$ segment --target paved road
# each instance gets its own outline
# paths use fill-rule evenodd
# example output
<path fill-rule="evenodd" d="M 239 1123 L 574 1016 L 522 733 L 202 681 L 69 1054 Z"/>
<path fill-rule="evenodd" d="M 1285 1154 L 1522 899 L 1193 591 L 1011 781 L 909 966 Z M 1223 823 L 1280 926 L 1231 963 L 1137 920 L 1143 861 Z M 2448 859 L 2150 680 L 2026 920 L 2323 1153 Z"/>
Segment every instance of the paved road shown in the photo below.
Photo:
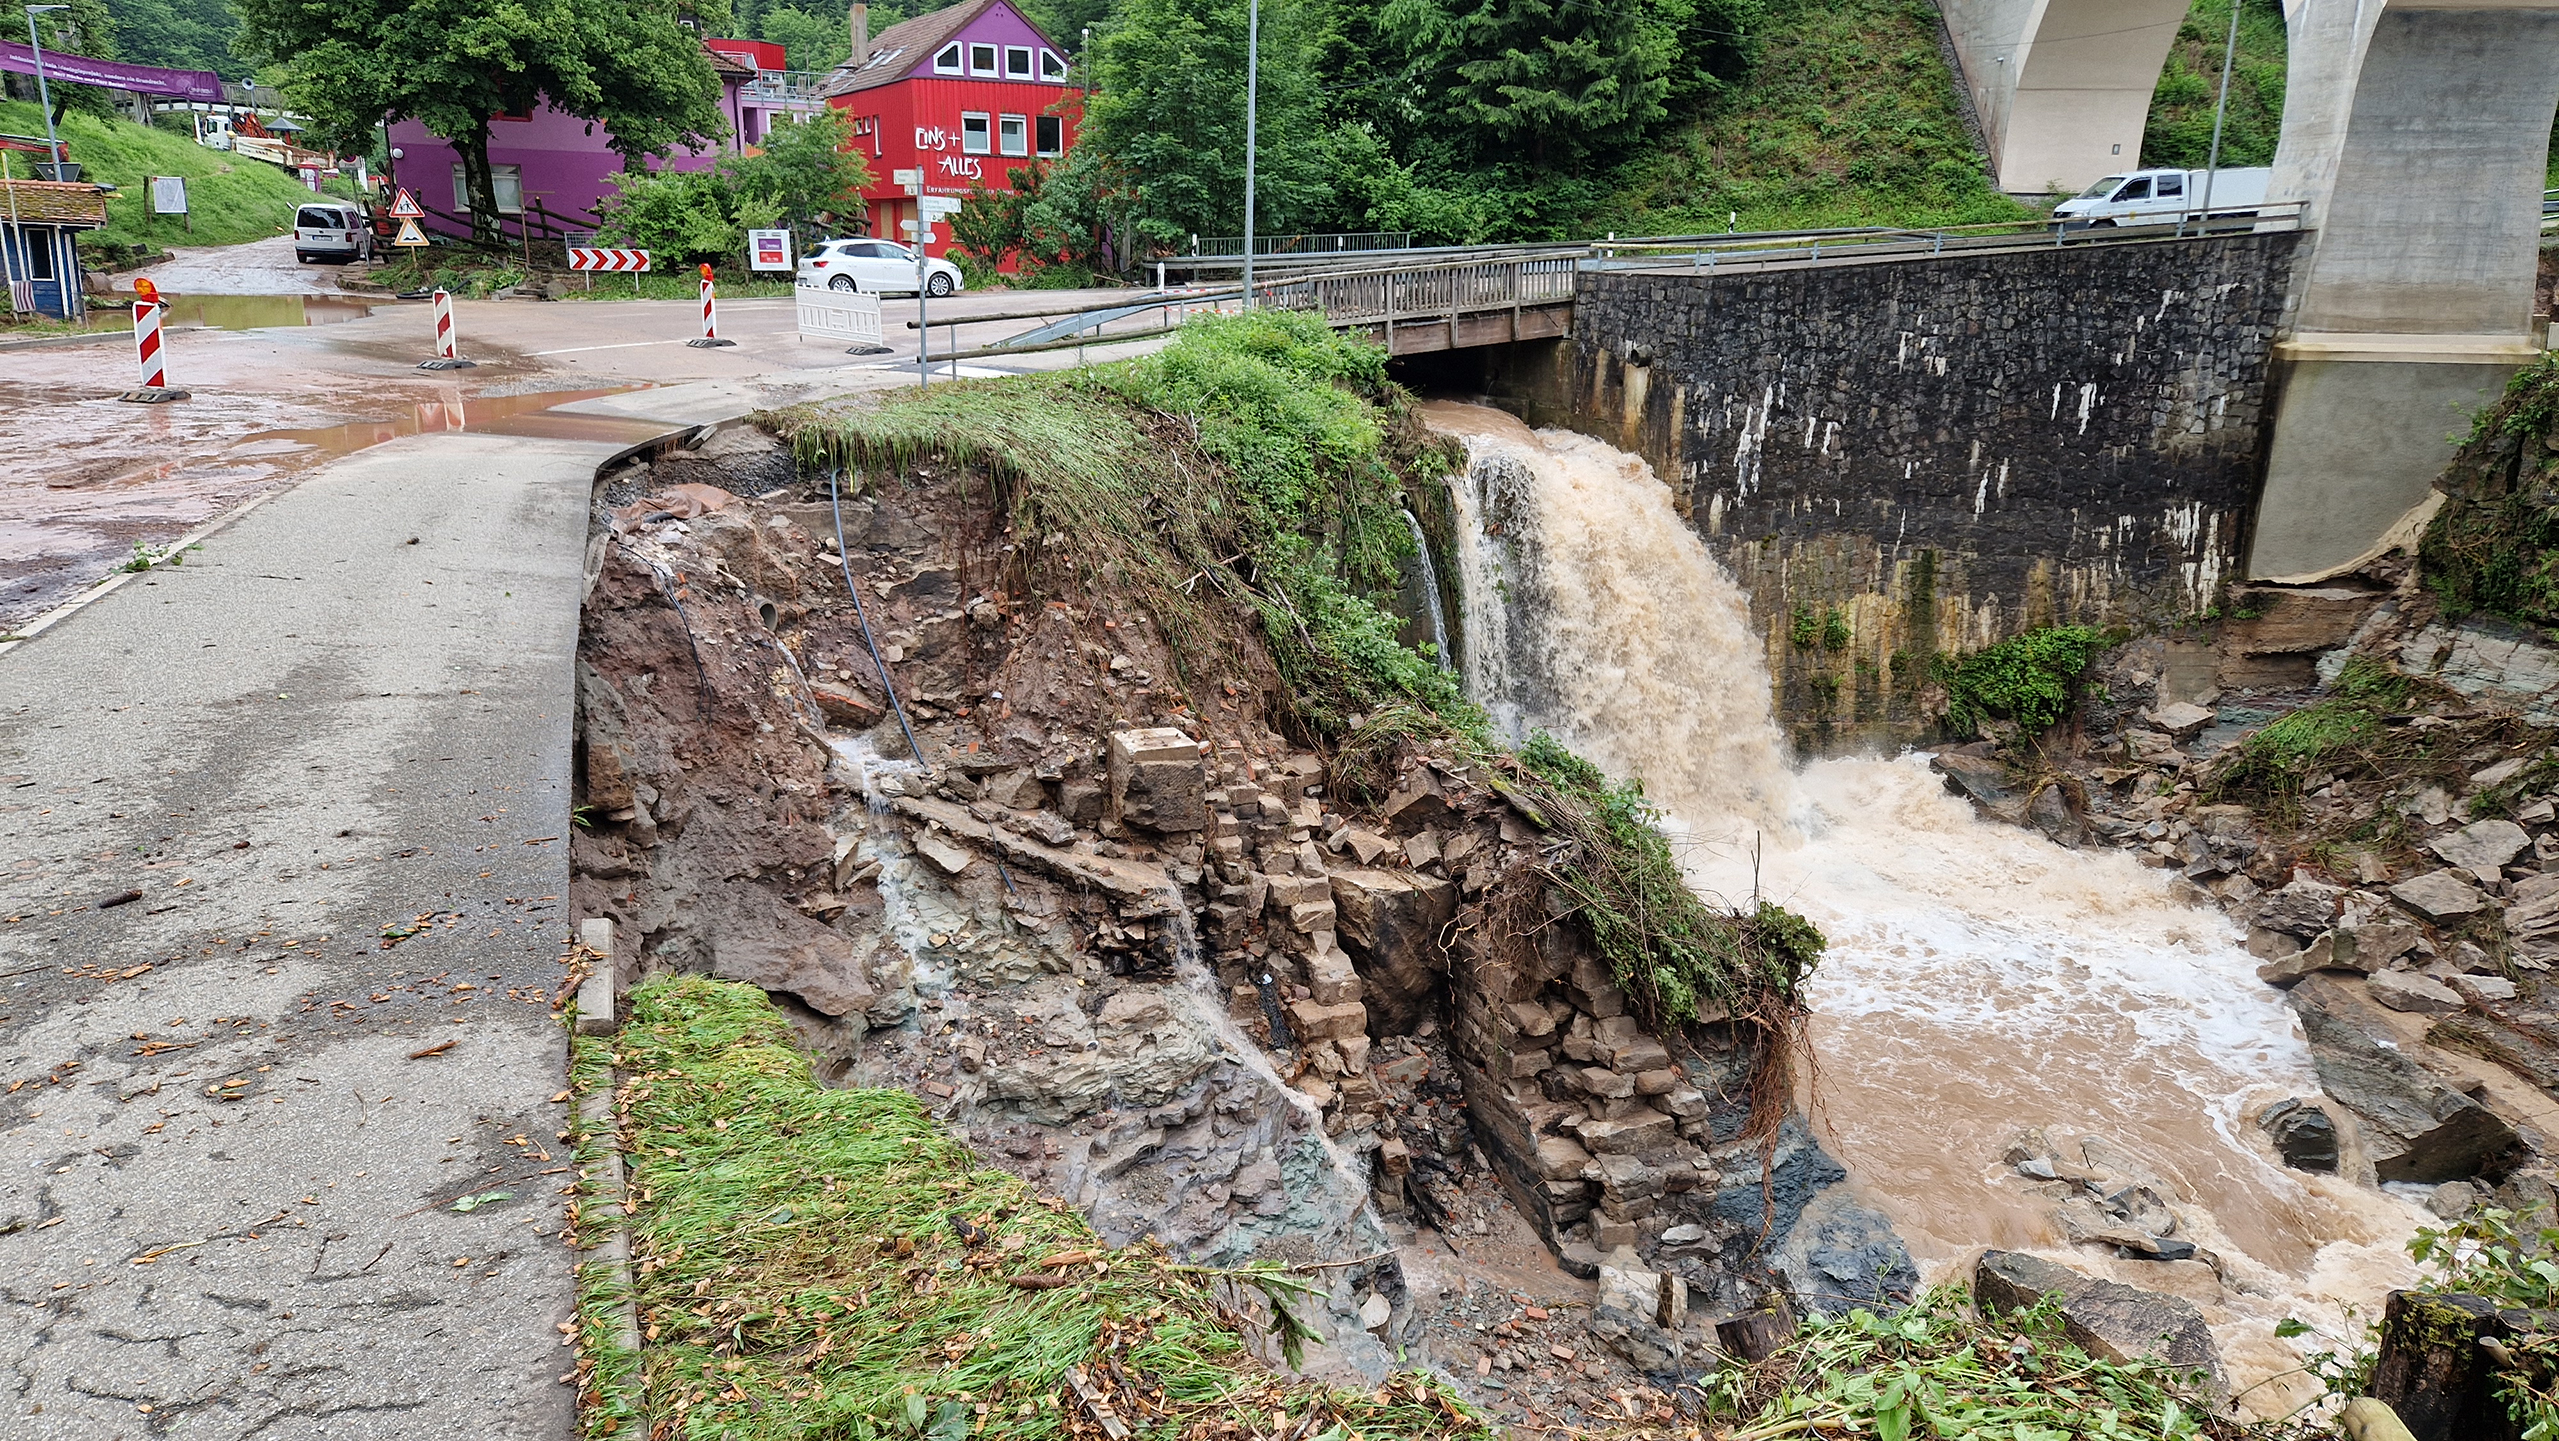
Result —
<path fill-rule="evenodd" d="M 210 537 L 184 566 L 137 577 L 0 657 L 0 1103 L 0 1433 L 13 1438 L 564 1438 L 573 1417 L 558 1326 L 572 1311 L 571 1259 L 563 1247 L 563 1042 L 550 1002 L 564 972 L 572 687 L 588 497 L 597 465 L 668 422 L 553 421 L 597 440 L 439 434 L 393 441 L 327 467 Z M 691 417 L 682 389 L 657 393 Z"/>
<path fill-rule="evenodd" d="M 170 247 L 173 259 L 134 273 L 149 277 L 163 290 L 173 294 L 260 295 L 336 294 L 337 266 L 303 265 L 296 259 L 290 234 L 238 245 L 215 247 Z M 117 277 L 120 288 L 131 289 L 129 278 Z"/>
<path fill-rule="evenodd" d="M 723 302 L 723 331 L 740 343 L 725 349 L 689 349 L 699 318 L 690 302 L 466 300 L 456 304 L 463 353 L 480 361 L 477 369 L 436 373 L 414 369 L 431 351 L 428 307 L 422 303 L 299 296 L 206 296 L 171 278 L 180 326 L 167 334 L 169 378 L 194 398 L 164 407 L 120 404 L 112 397 L 136 381 L 128 340 L 0 350 L 0 537 L 0 633 L 38 617 L 130 557 L 136 544 L 157 546 L 342 454 L 349 446 L 479 421 L 526 392 L 609 388 L 790 374 L 818 386 L 840 386 L 896 357 L 848 357 L 842 345 L 798 341 L 788 297 Z M 932 303 L 934 316 L 968 316 L 1073 305 L 1126 292 L 978 293 Z M 911 358 L 913 300 L 885 301 L 888 340 Z M 235 278 L 259 273 L 255 258 L 224 252 L 178 262 Z M 966 347 L 1028 328 L 1025 321 L 962 323 L 958 339 Z M 1062 368 L 1078 361 L 1073 349 L 1008 360 L 1004 369 Z M 1126 345 L 1091 349 L 1093 361 L 1129 352 Z M 951 332 L 937 324 L 934 347 L 946 353 Z M 969 373 L 999 373 L 981 361 Z"/>

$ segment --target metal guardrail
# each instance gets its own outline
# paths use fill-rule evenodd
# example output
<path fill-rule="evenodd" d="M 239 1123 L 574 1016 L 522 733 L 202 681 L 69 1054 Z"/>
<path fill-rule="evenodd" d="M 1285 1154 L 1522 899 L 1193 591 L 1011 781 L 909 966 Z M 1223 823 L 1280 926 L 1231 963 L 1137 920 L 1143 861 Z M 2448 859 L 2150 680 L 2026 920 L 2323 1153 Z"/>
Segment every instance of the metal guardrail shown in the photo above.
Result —
<path fill-rule="evenodd" d="M 1413 232 L 1344 232 L 1262 236 L 1254 238 L 1254 254 L 1257 260 L 1265 256 L 1328 255 L 1410 249 Z M 1195 257 L 1234 257 L 1240 259 L 1245 246 L 1241 236 L 1235 237 L 1194 237 L 1189 255 Z"/>
<path fill-rule="evenodd" d="M 1572 303 L 1582 271 L 1691 269 L 1701 271 L 1902 259 L 1946 253 L 2136 243 L 2298 229 L 2301 206 L 2286 204 L 2198 223 L 2071 229 L 2044 220 L 1917 230 L 1878 228 L 1618 239 L 1577 245 L 1431 248 L 1402 252 L 1399 261 L 1324 269 L 1318 260 L 1257 279 L 1253 294 L 1261 306 L 1321 313 L 1335 327 L 1382 327 L 1391 334 L 1416 324 L 1447 323 L 1454 341 L 1458 319 Z M 956 357 L 972 358 L 1170 334 L 1190 312 L 1226 308 L 1242 291 L 1230 288 L 1174 291 L 1077 310 L 1024 312 L 965 318 L 951 324 L 1040 319 L 1041 327 Z M 1167 315 L 1165 327 L 1114 336 L 1104 326 L 1160 309 Z"/>
<path fill-rule="evenodd" d="M 2132 226 L 2104 225 L 2073 227 L 2042 219 L 1939 228 L 1934 230 L 1883 228 L 1730 236 L 1661 237 L 1595 243 L 1592 268 L 1660 270 L 1687 261 L 1687 269 L 1712 271 L 1739 266 L 1754 268 L 1783 263 L 1827 263 L 1908 258 L 1963 251 L 2082 246 L 2159 241 L 2299 229 L 2303 204 L 2286 202 L 2200 220 Z"/>

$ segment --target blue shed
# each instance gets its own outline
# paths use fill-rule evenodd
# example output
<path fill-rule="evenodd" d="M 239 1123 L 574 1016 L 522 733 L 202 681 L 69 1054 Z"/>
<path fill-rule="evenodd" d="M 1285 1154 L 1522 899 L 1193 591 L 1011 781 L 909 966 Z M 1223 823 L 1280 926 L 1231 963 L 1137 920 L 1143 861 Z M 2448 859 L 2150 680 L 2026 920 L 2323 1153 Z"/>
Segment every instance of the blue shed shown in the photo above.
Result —
<path fill-rule="evenodd" d="M 0 269 L 5 269 L 11 310 L 20 313 L 32 311 L 58 319 L 77 319 L 85 309 L 81 260 L 75 243 L 78 232 L 103 227 L 107 222 L 105 189 L 89 183 L 0 179 Z"/>

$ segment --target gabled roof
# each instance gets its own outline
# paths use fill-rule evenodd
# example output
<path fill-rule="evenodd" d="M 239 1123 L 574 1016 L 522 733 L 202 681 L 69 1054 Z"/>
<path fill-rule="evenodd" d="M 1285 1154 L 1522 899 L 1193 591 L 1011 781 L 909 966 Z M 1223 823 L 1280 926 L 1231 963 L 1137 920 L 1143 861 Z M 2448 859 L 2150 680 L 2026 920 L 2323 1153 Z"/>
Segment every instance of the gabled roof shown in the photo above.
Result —
<path fill-rule="evenodd" d="M 102 228 L 107 222 L 106 193 L 100 186 L 79 182 L 55 182 L 13 178 L 0 182 L 0 216 L 27 222 Z"/>
<path fill-rule="evenodd" d="M 703 52 L 710 60 L 715 71 L 724 82 L 735 81 L 753 81 L 759 73 L 756 66 L 741 61 L 723 52 L 712 49 L 707 39 L 702 45 Z"/>
<path fill-rule="evenodd" d="M 889 84 L 908 76 L 920 62 L 940 49 L 998 0 L 965 0 L 959 4 L 903 21 L 870 38 L 870 55 L 857 68 L 851 60 L 839 67 L 822 93 L 828 96 L 849 94 Z M 1049 40 L 1027 16 L 1022 18 L 1045 41 Z"/>

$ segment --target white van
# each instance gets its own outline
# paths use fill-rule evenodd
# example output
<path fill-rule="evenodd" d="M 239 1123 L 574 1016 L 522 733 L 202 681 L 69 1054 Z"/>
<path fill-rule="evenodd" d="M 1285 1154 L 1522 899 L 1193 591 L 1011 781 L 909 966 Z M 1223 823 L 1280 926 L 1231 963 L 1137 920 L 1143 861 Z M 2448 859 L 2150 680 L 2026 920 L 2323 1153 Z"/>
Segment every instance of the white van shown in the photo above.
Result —
<path fill-rule="evenodd" d="M 297 261 L 307 264 L 320 260 L 342 263 L 368 261 L 372 256 L 372 233 L 363 207 L 347 202 L 323 201 L 299 205 L 292 234 Z"/>
<path fill-rule="evenodd" d="M 2108 175 L 2053 210 L 2053 221 L 2067 229 L 2174 223 L 2203 217 L 2208 181 L 2212 216 L 2251 215 L 2264 205 L 2272 172 L 2267 167 L 2209 171 L 2164 169 Z"/>

